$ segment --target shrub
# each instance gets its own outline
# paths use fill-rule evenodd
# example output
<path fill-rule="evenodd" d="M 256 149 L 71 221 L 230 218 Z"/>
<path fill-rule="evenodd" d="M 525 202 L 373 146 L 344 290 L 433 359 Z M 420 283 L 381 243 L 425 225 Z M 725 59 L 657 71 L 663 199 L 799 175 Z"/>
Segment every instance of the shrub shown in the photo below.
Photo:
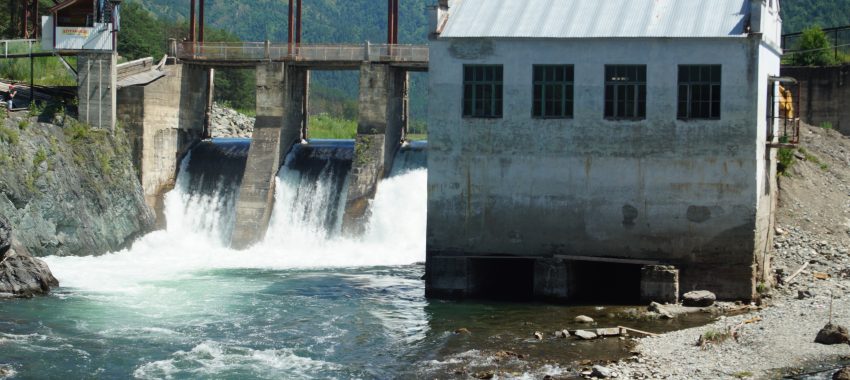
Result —
<path fill-rule="evenodd" d="M 19 133 L 15 129 L 9 128 L 4 125 L 0 125 L 0 141 L 7 143 L 11 145 L 16 145 L 19 141 Z"/>
<path fill-rule="evenodd" d="M 835 57 L 832 49 L 832 45 L 824 31 L 818 26 L 814 26 L 803 31 L 797 43 L 796 48 L 799 52 L 795 53 L 792 58 L 792 64 L 800 66 L 827 66 L 835 63 Z"/>
<path fill-rule="evenodd" d="M 777 169 L 778 174 L 783 175 L 788 175 L 788 170 L 794 163 L 794 153 L 793 149 L 787 148 L 780 148 L 777 155 L 778 160 Z"/>
<path fill-rule="evenodd" d="M 832 123 L 827 121 L 820 124 L 820 127 L 823 129 L 833 129 L 833 125 Z"/>
<path fill-rule="evenodd" d="M 33 163 L 34 169 L 38 167 L 39 165 L 47 160 L 47 153 L 44 149 L 43 147 L 37 151 L 33 159 Z"/>
<path fill-rule="evenodd" d="M 66 127 L 64 130 L 65 135 L 74 141 L 86 139 L 90 137 L 92 132 L 91 127 L 84 123 L 78 122 L 71 122 L 70 126 Z"/>

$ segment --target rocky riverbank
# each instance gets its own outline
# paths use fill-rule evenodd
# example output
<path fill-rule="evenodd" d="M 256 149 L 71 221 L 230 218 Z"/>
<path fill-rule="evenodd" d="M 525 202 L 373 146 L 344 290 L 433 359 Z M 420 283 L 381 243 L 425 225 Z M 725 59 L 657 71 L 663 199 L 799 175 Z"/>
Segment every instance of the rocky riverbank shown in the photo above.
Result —
<path fill-rule="evenodd" d="M 15 112 L 0 121 L 0 213 L 8 218 L 15 231 L 16 240 L 34 256 L 63 255 L 95 255 L 118 250 L 124 247 L 137 236 L 149 231 L 153 224 L 153 214 L 144 202 L 141 186 L 131 160 L 130 145 L 123 130 L 119 127 L 114 133 L 90 128 L 65 115 L 61 110 L 39 112 L 39 117 L 31 116 L 28 111 Z"/>
<path fill-rule="evenodd" d="M 814 343 L 818 333 L 829 321 L 844 326 L 850 326 L 850 174 L 850 138 L 832 131 L 804 125 L 801 148 L 795 153 L 794 163 L 780 179 L 780 204 L 777 213 L 777 233 L 773 253 L 773 265 L 778 283 L 777 287 L 764 293 L 763 309 L 747 314 L 720 319 L 706 326 L 673 332 L 650 338 L 639 339 L 633 357 L 611 365 L 609 369 L 621 378 L 638 379 L 695 379 L 740 378 L 771 379 L 803 372 L 824 365 L 836 367 L 850 360 L 850 348 L 847 344 L 827 345 Z M 703 344 L 696 344 L 702 336 Z"/>
<path fill-rule="evenodd" d="M 250 138 L 254 129 L 255 118 L 247 116 L 232 109 L 223 107 L 217 103 L 214 103 L 212 108 L 211 121 L 212 137 L 217 138 Z"/>

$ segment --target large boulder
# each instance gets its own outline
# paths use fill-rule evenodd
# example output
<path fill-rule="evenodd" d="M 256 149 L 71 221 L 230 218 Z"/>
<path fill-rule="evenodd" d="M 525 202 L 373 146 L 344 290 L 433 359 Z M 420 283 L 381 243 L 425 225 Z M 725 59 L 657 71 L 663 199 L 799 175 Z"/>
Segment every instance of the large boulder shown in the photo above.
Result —
<path fill-rule="evenodd" d="M 37 295 L 43 295 L 48 293 L 50 289 L 59 285 L 58 280 L 53 276 L 45 262 L 41 260 L 25 254 L 19 254 L 14 250 L 10 250 L 5 256 L 0 264 L 0 294 L 4 293 L 16 297 L 28 298 Z"/>
<path fill-rule="evenodd" d="M 688 292 L 683 295 L 683 305 L 693 307 L 707 307 L 713 305 L 716 300 L 716 295 L 709 291 L 701 290 Z"/>
<path fill-rule="evenodd" d="M 845 327 L 836 324 L 828 323 L 824 328 L 819 331 L 814 342 L 826 345 L 830 345 L 850 343 L 850 335 Z"/>
<path fill-rule="evenodd" d="M 52 274 L 45 262 L 29 255 L 25 248 L 17 244 L 12 244 L 10 223 L 0 214 L 0 253 L 0 296 L 23 297 L 27 298 L 37 295 L 47 294 L 50 289 L 59 285 L 58 281 Z"/>

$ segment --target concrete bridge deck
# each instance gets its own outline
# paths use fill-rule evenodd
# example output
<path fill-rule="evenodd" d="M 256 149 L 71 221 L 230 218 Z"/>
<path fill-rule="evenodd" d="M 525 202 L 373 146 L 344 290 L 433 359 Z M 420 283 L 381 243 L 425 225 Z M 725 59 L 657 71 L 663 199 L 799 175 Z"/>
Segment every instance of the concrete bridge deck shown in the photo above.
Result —
<path fill-rule="evenodd" d="M 387 64 L 394 67 L 404 68 L 408 71 L 427 71 L 429 50 L 427 45 L 366 44 L 296 44 L 260 42 L 241 42 L 237 43 L 217 42 L 183 42 L 172 45 L 172 55 L 186 63 L 205 66 L 213 66 L 247 67 L 269 62 L 284 62 L 291 66 L 298 66 L 313 70 L 358 70 L 364 62 L 379 64 Z"/>

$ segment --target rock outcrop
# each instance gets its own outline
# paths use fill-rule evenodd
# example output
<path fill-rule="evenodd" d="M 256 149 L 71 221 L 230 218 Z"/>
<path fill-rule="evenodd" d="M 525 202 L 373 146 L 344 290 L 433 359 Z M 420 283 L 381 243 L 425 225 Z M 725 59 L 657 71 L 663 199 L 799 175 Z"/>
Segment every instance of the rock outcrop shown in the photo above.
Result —
<path fill-rule="evenodd" d="M 58 280 L 53 276 L 45 262 L 29 255 L 24 247 L 17 244 L 12 245 L 11 228 L 7 219 L 0 214 L 0 298 L 7 297 L 22 297 L 27 298 L 37 295 L 47 294 L 50 289 L 59 285 Z"/>
<path fill-rule="evenodd" d="M 132 151 L 129 139 L 119 126 L 114 132 L 92 129 L 69 117 L 30 117 L 26 112 L 17 112 L 5 120 L 0 119 L 0 214 L 5 215 L 15 230 L 15 238 L 33 257 L 80 255 L 97 255 L 125 248 L 134 238 L 150 231 L 154 221 L 153 214 L 145 202 L 138 176 L 132 162 Z"/>

